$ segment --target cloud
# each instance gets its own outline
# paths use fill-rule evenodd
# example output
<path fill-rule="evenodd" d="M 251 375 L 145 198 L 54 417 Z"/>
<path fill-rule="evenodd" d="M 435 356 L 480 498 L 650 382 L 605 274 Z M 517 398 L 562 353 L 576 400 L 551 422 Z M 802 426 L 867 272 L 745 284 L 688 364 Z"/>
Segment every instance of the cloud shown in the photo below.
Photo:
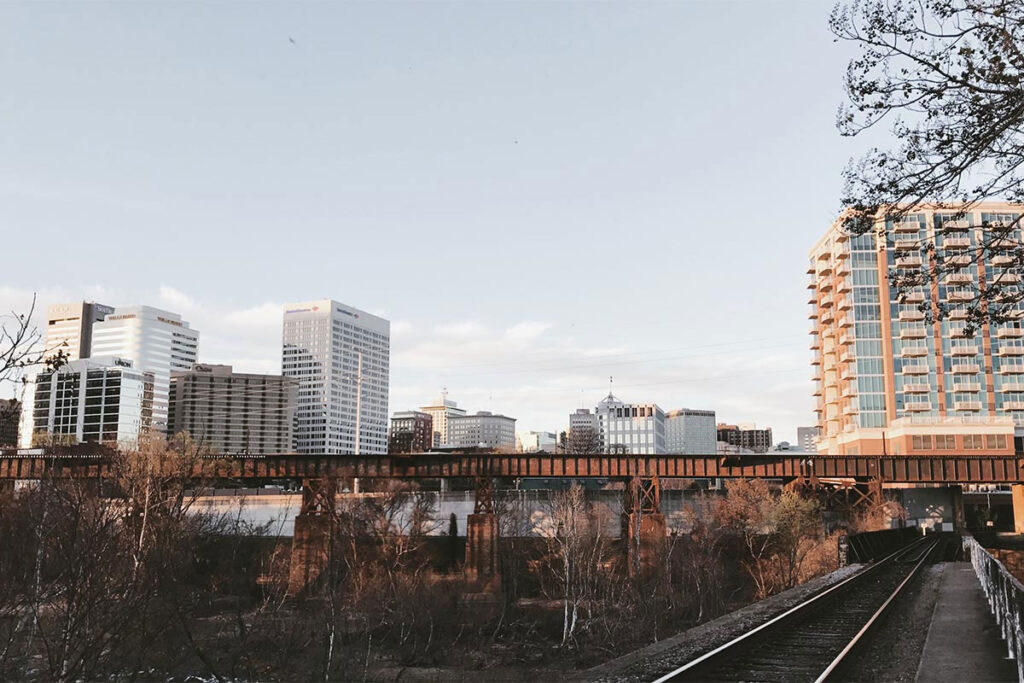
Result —
<path fill-rule="evenodd" d="M 508 339 L 527 340 L 535 339 L 552 327 L 551 323 L 529 321 L 525 321 L 517 324 L 507 329 L 505 335 Z"/>
<path fill-rule="evenodd" d="M 161 306 L 167 306 L 172 312 L 179 313 L 190 313 L 197 310 L 198 306 L 195 300 L 186 294 L 169 286 L 160 285 L 157 296 Z"/>
<path fill-rule="evenodd" d="M 251 329 L 262 329 L 273 328 L 280 329 L 283 317 L 283 304 L 267 302 L 257 306 L 231 311 L 226 315 L 226 320 L 233 325 Z"/>

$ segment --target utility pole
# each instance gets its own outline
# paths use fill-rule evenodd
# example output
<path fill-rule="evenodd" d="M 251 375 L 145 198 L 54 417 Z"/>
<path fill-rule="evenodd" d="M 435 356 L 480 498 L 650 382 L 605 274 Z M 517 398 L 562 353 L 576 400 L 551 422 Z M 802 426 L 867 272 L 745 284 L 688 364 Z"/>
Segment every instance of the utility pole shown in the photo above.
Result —
<path fill-rule="evenodd" d="M 357 373 L 355 377 L 357 393 L 356 400 L 355 444 L 354 449 L 354 454 L 359 456 L 360 452 L 361 430 L 361 405 L 362 383 L 363 379 L 362 372 L 362 350 L 357 351 L 358 357 Z"/>

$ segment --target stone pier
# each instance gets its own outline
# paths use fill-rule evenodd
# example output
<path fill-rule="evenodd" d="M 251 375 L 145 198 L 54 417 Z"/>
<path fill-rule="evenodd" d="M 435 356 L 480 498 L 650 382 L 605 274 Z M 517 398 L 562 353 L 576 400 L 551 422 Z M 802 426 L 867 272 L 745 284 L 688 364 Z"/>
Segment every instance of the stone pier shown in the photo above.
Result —
<path fill-rule="evenodd" d="M 630 575 L 645 574 L 655 567 L 661 560 L 661 556 L 666 542 L 666 520 L 660 509 L 660 484 L 656 476 L 649 479 L 633 478 L 630 483 L 625 497 L 622 521 L 622 536 L 627 544 L 627 561 Z"/>
<path fill-rule="evenodd" d="M 293 597 L 303 595 L 318 582 L 329 566 L 333 537 L 337 523 L 335 505 L 336 482 L 332 479 L 303 479 L 302 501 L 300 511 L 295 520 L 289 571 L 288 594 Z"/>
<path fill-rule="evenodd" d="M 493 504 L 493 481 L 488 477 L 481 477 L 476 479 L 476 496 L 474 513 L 467 516 L 465 567 L 466 578 L 481 592 L 497 592 L 500 588 L 499 527 Z"/>

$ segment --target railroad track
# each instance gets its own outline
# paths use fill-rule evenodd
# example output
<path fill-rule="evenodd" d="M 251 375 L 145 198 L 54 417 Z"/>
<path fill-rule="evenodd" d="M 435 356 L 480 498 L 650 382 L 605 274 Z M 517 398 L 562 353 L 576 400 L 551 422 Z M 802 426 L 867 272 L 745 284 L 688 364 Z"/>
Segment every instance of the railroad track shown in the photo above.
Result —
<path fill-rule="evenodd" d="M 943 552 L 949 541 L 943 534 L 923 538 L 869 566 L 851 577 L 813 596 L 782 614 L 658 679 L 655 683 L 691 681 L 829 681 L 865 635 L 893 603 L 900 592 L 929 560 Z"/>

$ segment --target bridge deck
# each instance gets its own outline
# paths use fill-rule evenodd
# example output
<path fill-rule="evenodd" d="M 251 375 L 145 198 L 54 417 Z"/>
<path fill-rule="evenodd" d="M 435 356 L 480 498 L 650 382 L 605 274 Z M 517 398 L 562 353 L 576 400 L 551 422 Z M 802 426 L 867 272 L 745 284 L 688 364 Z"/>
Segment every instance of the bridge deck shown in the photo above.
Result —
<path fill-rule="evenodd" d="M 411 479 L 467 477 L 597 478 L 626 479 L 636 476 L 667 478 L 774 478 L 788 480 L 800 478 L 849 478 L 863 481 L 875 479 L 893 483 L 1024 483 L 1024 456 L 997 455 L 913 456 L 853 456 L 809 455 L 721 457 L 716 455 L 630 455 L 604 454 L 580 455 L 516 454 L 423 454 L 400 456 L 292 455 L 288 454 L 207 459 L 196 465 L 192 474 L 194 478 L 249 480 L 295 479 L 313 477 L 402 478 Z M 106 478 L 112 474 L 107 454 L 16 453 L 0 452 L 0 479 L 81 478 Z"/>

